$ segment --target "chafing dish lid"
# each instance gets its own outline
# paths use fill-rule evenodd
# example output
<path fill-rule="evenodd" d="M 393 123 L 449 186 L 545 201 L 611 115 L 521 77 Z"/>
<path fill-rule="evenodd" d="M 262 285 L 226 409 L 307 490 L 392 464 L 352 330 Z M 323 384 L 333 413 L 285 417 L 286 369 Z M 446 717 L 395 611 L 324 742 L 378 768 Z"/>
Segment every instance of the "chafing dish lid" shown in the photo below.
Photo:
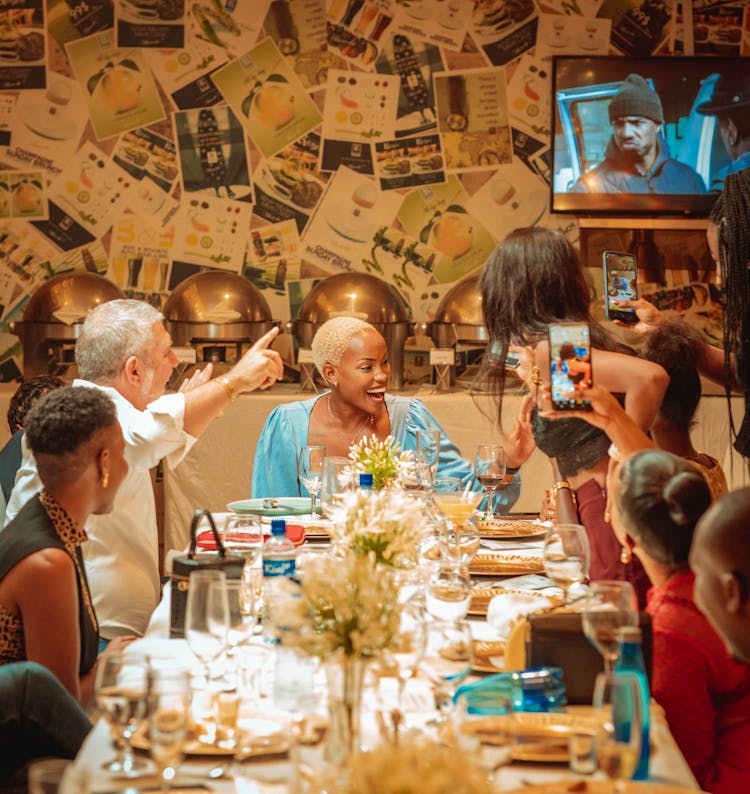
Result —
<path fill-rule="evenodd" d="M 82 321 L 90 310 L 102 303 L 125 297 L 124 293 L 111 281 L 95 273 L 74 271 L 57 275 L 40 285 L 26 305 L 23 316 L 23 323 L 63 323 L 67 325 Z"/>
<path fill-rule="evenodd" d="M 452 287 L 444 296 L 435 313 L 434 323 L 484 326 L 484 320 L 482 312 L 482 299 L 478 286 L 479 274 L 474 274 L 465 278 Z"/>
<path fill-rule="evenodd" d="M 167 321 L 220 324 L 232 322 L 263 322 L 271 320 L 271 312 L 267 301 L 257 288 L 242 276 L 229 272 L 212 270 L 194 274 L 178 285 L 172 292 L 164 305 L 164 314 Z"/>

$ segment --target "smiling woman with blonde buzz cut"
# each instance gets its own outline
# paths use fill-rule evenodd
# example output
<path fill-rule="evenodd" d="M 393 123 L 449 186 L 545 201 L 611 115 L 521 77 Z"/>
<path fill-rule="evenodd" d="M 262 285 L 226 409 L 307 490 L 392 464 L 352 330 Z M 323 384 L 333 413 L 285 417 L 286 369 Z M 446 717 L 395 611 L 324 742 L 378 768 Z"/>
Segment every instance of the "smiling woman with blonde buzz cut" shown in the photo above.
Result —
<path fill-rule="evenodd" d="M 459 477 L 465 483 L 471 481 L 475 490 L 480 488 L 473 478 L 472 464 L 462 457 L 441 426 L 419 399 L 387 394 L 386 390 L 391 371 L 385 340 L 374 326 L 358 318 L 341 316 L 326 321 L 317 331 L 312 343 L 313 360 L 331 390 L 306 400 L 280 405 L 271 412 L 262 431 L 256 451 L 252 482 L 252 495 L 257 498 L 308 495 L 298 481 L 296 466 L 297 455 L 301 447 L 308 444 L 325 445 L 328 455 L 346 457 L 352 444 L 372 435 L 382 440 L 392 435 L 402 450 L 415 451 L 417 430 L 439 431 L 441 440 L 437 472 L 438 477 Z M 497 509 L 507 511 L 517 499 L 521 487 L 517 474 L 506 489 L 496 495 Z M 520 466 L 523 460 L 517 460 L 511 444 L 506 443 L 509 466 Z"/>

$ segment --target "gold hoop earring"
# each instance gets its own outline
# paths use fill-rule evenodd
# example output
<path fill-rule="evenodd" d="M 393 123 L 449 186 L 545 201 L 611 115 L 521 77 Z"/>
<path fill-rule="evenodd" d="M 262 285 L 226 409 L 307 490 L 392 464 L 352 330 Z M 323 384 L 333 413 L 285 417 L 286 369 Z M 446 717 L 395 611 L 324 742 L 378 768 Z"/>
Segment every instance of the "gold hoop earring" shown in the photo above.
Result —
<path fill-rule="evenodd" d="M 102 475 L 101 480 L 101 484 L 102 488 L 106 488 L 108 487 L 109 479 L 109 475 L 108 471 L 104 471 Z"/>
<path fill-rule="evenodd" d="M 622 547 L 620 555 L 620 561 L 624 566 L 630 563 L 632 559 L 632 555 L 631 550 L 627 547 Z"/>

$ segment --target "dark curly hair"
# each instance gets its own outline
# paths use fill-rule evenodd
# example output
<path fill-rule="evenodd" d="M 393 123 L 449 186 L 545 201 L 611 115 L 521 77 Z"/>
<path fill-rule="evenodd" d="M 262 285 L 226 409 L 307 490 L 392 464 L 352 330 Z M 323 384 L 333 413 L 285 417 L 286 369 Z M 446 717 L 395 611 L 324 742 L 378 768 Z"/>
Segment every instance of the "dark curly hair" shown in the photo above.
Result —
<path fill-rule="evenodd" d="M 25 418 L 28 411 L 35 402 L 46 393 L 65 385 L 63 381 L 56 377 L 48 375 L 41 375 L 26 379 L 23 379 L 10 400 L 7 416 L 8 423 L 11 434 L 24 427 Z"/>
<path fill-rule="evenodd" d="M 711 493 L 704 477 L 690 462 L 683 458 L 662 450 L 643 450 L 628 458 L 622 466 L 616 496 L 619 515 L 623 527 L 655 561 L 670 568 L 678 568 L 687 564 L 694 529 L 699 519 L 711 504 Z"/>

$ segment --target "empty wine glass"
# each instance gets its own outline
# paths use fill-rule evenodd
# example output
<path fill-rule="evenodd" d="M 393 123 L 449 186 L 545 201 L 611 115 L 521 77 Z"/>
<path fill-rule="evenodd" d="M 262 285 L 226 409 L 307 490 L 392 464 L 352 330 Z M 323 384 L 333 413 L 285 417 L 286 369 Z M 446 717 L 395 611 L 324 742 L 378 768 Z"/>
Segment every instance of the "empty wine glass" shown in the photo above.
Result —
<path fill-rule="evenodd" d="M 228 617 L 226 633 L 228 656 L 234 657 L 239 647 L 247 643 L 252 638 L 256 623 L 256 617 L 254 605 L 255 598 L 253 584 L 249 577 L 244 576 L 240 579 L 225 580 L 224 585 L 228 607 Z"/>
<path fill-rule="evenodd" d="M 191 698 L 189 672 L 183 667 L 159 666 L 151 668 L 149 676 L 149 741 L 151 758 L 157 766 L 162 792 L 168 792 L 184 754 L 184 746 L 189 722 Z"/>
<path fill-rule="evenodd" d="M 474 470 L 476 478 L 485 491 L 487 500 L 486 515 L 487 519 L 495 519 L 495 514 L 493 507 L 494 495 L 499 488 L 503 487 L 506 470 L 506 458 L 504 446 L 496 444 L 479 444 L 476 450 L 474 461 Z"/>
<path fill-rule="evenodd" d="M 596 581 L 591 584 L 582 612 L 582 622 L 584 633 L 591 643 L 602 655 L 604 659 L 605 672 L 612 673 L 619 651 L 618 629 L 625 626 L 638 626 L 637 600 L 632 585 L 626 581 Z"/>
<path fill-rule="evenodd" d="M 415 433 L 415 460 L 428 464 L 434 477 L 437 471 L 439 459 L 441 435 L 439 430 L 426 430 L 418 429 Z"/>
<path fill-rule="evenodd" d="M 498 769 L 511 762 L 516 733 L 511 697 L 496 690 L 489 696 L 483 696 L 470 692 L 463 692 L 456 697 L 453 714 L 453 729 L 456 747 L 471 757 L 490 774 Z"/>
<path fill-rule="evenodd" d="M 337 508 L 341 505 L 344 494 L 352 488 L 352 482 L 349 469 L 352 462 L 346 457 L 326 456 L 323 461 L 320 495 L 320 503 L 321 511 L 326 518 L 330 519 L 334 517 Z"/>
<path fill-rule="evenodd" d="M 425 588 L 425 604 L 427 612 L 434 617 L 441 620 L 457 620 L 466 617 L 470 605 L 472 584 L 466 567 L 448 562 L 442 562 L 434 574 L 427 582 Z"/>
<path fill-rule="evenodd" d="M 435 686 L 435 697 L 438 710 L 437 723 L 447 722 L 451 711 L 453 695 L 460 684 L 470 673 L 474 663 L 473 640 L 469 623 L 463 620 L 453 621 L 430 620 L 427 624 L 426 629 L 425 648 L 421 665 L 421 669 Z"/>
<path fill-rule="evenodd" d="M 251 566 L 261 553 L 263 545 L 263 536 L 260 522 L 257 516 L 234 515 L 229 517 L 225 523 L 222 535 L 222 542 L 226 550 L 231 553 L 243 557 L 246 566 Z"/>
<path fill-rule="evenodd" d="M 319 445 L 304 445 L 299 452 L 297 466 L 299 480 L 309 493 L 311 498 L 311 512 L 310 517 L 317 518 L 317 496 L 320 490 L 323 471 L 323 462 L 326 455 L 326 447 Z"/>
<path fill-rule="evenodd" d="M 545 573 L 551 579 L 563 590 L 565 604 L 569 599 L 569 589 L 574 584 L 582 582 L 587 578 L 590 561 L 590 548 L 585 528 L 577 524 L 555 524 L 550 528 L 545 537 L 543 556 Z"/>
<path fill-rule="evenodd" d="M 596 678 L 594 690 L 593 703 L 597 725 L 597 733 L 595 741 L 598 767 L 612 782 L 612 794 L 620 794 L 625 791 L 626 781 L 631 779 L 638 764 L 641 748 L 643 719 L 638 678 L 630 674 L 599 673 Z"/>
<path fill-rule="evenodd" d="M 222 589 L 226 578 L 224 571 L 214 570 L 201 570 L 190 573 L 185 622 L 185 636 L 191 650 L 204 666 L 207 685 L 212 680 L 211 667 L 219 658 L 226 646 L 226 634 L 228 622 L 228 607 L 226 591 Z M 214 589 L 212 585 L 219 585 L 220 589 Z M 219 593 L 223 591 L 223 599 Z"/>
<path fill-rule="evenodd" d="M 112 653 L 102 657 L 97 666 L 95 685 L 95 699 L 97 707 L 101 710 L 109 726 L 116 750 L 115 758 L 101 764 L 104 770 L 126 777 L 138 775 L 147 765 L 143 760 L 135 757 L 131 745 L 131 738 L 140 720 L 145 716 L 148 681 L 148 665 L 146 659 L 138 656 Z"/>

